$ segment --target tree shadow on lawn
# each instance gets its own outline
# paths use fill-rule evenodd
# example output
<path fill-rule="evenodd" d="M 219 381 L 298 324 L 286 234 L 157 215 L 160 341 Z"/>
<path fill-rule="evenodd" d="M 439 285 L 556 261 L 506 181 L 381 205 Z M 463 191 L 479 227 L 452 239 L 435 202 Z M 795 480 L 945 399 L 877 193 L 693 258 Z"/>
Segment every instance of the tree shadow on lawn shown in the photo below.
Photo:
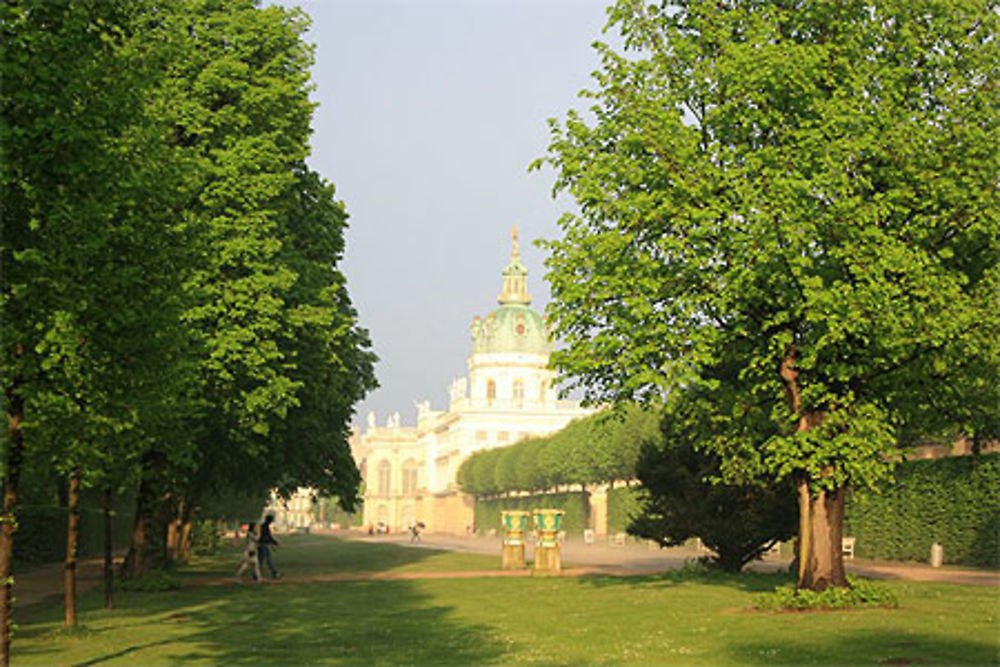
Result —
<path fill-rule="evenodd" d="M 599 575 L 588 575 L 580 578 L 581 582 L 597 588 L 640 585 L 654 587 L 672 587 L 689 584 L 728 587 L 752 593 L 770 592 L 780 585 L 793 583 L 794 579 L 788 573 L 769 573 L 747 572 L 736 573 L 714 572 L 692 572 L 684 570 L 676 570 L 654 575 L 621 576 Z"/>
<path fill-rule="evenodd" d="M 346 540 L 326 535 L 290 535 L 278 536 L 281 546 L 272 552 L 275 564 L 280 571 L 289 575 L 304 576 L 318 574 L 382 572 L 410 566 L 416 566 L 421 562 L 451 555 L 451 551 L 434 549 L 414 549 L 391 543 Z M 193 559 L 190 565 L 179 571 L 181 577 L 193 579 L 204 578 L 234 577 L 242 559 L 242 547 L 237 547 L 229 540 L 218 555 Z M 266 566 L 262 566 L 262 574 L 267 575 Z"/>
<path fill-rule="evenodd" d="M 93 628 L 78 642 L 60 643 L 57 631 L 50 642 L 37 639 L 29 645 L 14 646 L 20 658 L 61 663 L 76 660 L 78 665 L 98 665 L 125 659 L 135 664 L 186 664 L 193 661 L 235 665 L 329 663 L 477 664 L 501 659 L 506 649 L 487 626 L 460 622 L 451 617 L 452 607 L 434 603 L 413 581 L 362 581 L 231 588 L 199 588 L 165 594 L 124 596 L 126 618 L 122 624 L 106 623 L 100 628 L 98 619 L 85 619 Z"/>
<path fill-rule="evenodd" d="M 791 640 L 787 634 L 769 641 L 763 639 L 745 643 L 729 643 L 727 647 L 732 662 L 738 664 L 809 664 L 820 663 L 906 665 L 935 664 L 960 664 L 983 665 L 997 664 L 1000 659 L 1000 652 L 997 645 L 972 638 L 964 639 L 904 633 L 891 630 L 868 630 L 864 631 L 827 629 L 823 634 L 803 632 Z"/>
<path fill-rule="evenodd" d="M 285 586 L 280 597 L 241 596 L 209 610 L 192 614 L 192 620 L 204 628 L 185 637 L 192 650 L 171 657 L 177 664 L 200 659 L 226 664 L 293 664 L 320 661 L 411 663 L 479 663 L 500 657 L 503 653 L 502 644 L 491 639 L 489 627 L 461 623 L 449 618 L 452 608 L 434 604 L 410 582 L 345 582 Z"/>

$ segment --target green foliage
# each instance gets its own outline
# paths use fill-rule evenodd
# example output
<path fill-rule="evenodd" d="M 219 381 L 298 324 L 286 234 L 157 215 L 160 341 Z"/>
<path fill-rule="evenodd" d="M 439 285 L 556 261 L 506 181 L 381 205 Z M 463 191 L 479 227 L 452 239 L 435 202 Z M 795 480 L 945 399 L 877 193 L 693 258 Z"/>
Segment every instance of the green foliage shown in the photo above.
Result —
<path fill-rule="evenodd" d="M 122 591 L 131 592 L 154 593 L 181 589 L 181 578 L 176 574 L 168 570 L 155 569 L 147 572 L 138 578 L 122 579 L 118 581 L 118 586 Z"/>
<path fill-rule="evenodd" d="M 797 530 L 797 515 L 794 488 L 788 481 L 771 486 L 733 485 L 719 482 L 720 458 L 713 453 L 696 450 L 689 440 L 669 440 L 665 443 L 645 450 L 638 466 L 638 476 L 643 486 L 641 510 L 629 526 L 629 532 L 642 538 L 655 540 L 664 546 L 677 546 L 696 536 L 717 555 L 712 558 L 721 569 L 738 572 L 746 563 L 758 558 L 773 544 L 790 538 Z"/>
<path fill-rule="evenodd" d="M 477 452 L 463 462 L 457 477 L 460 486 L 465 492 L 480 496 L 526 491 L 542 491 L 569 484 L 598 484 L 631 479 L 635 477 L 635 462 L 642 446 L 658 437 L 657 418 L 654 413 L 632 406 L 617 412 L 603 412 L 573 421 L 560 431 L 546 437 L 530 438 L 509 446 Z"/>
<path fill-rule="evenodd" d="M 861 557 L 877 559 L 927 561 L 932 543 L 938 542 L 943 546 L 945 562 L 992 567 L 1000 566 L 1000 454 L 981 455 L 907 462 L 897 467 L 894 482 L 879 492 L 858 490 L 848 499 L 845 534 L 857 537 L 856 552 Z"/>
<path fill-rule="evenodd" d="M 14 543 L 14 560 L 19 565 L 58 562 L 65 558 L 66 548 L 67 509 L 63 507 L 26 505 L 19 508 L 17 538 Z M 84 507 L 80 512 L 80 532 L 78 542 L 78 557 L 85 558 L 102 556 L 104 547 L 104 519 L 102 510 Z M 128 512 L 112 512 L 112 540 L 117 549 L 128 545 L 134 516 Z"/>
<path fill-rule="evenodd" d="M 871 580 L 848 575 L 849 587 L 832 587 L 820 592 L 803 589 L 797 589 L 791 584 L 780 586 L 770 593 L 759 595 L 754 601 L 753 607 L 759 610 L 776 611 L 836 610 L 864 607 L 898 608 L 898 600 L 891 590 L 883 584 L 877 583 Z"/>
<path fill-rule="evenodd" d="M 716 432 L 720 411 L 709 394 L 692 387 L 671 396 L 662 413 L 660 439 L 644 445 L 637 467 L 637 476 L 643 487 L 641 509 L 629 527 L 629 533 L 659 542 L 662 546 L 677 546 L 696 536 L 717 554 L 712 559 L 724 570 L 739 571 L 747 563 L 759 557 L 772 545 L 794 535 L 798 525 L 794 486 L 791 479 L 762 481 L 754 478 L 741 481 L 723 480 L 722 459 L 714 445 L 732 432 Z M 768 424 L 748 410 L 739 424 L 749 438 L 764 439 L 768 430 Z"/>
<path fill-rule="evenodd" d="M 557 171 L 556 189 L 573 195 L 581 213 L 562 216 L 563 238 L 546 243 L 553 300 L 547 310 L 556 336 L 567 343 L 552 358 L 567 380 L 596 404 L 659 399 L 681 389 L 697 388 L 712 397 L 724 473 L 731 478 L 800 476 L 817 488 L 875 487 L 890 477 L 891 452 L 901 435 L 952 428 L 979 433 L 997 421 L 1000 311 L 996 306 L 1000 251 L 1000 111 L 992 86 L 1000 56 L 1000 12 L 988 1 L 770 4 L 766 3 L 670 2 L 654 5 L 623 0 L 611 8 L 611 26 L 623 35 L 624 52 L 598 44 L 602 65 L 585 97 L 593 102 L 588 116 L 571 111 L 563 122 L 553 121 L 548 163 Z M 769 423 L 771 428 L 743 429 L 746 414 Z"/>
<path fill-rule="evenodd" d="M 639 515 L 642 506 L 640 489 L 631 487 L 620 487 L 622 488 L 609 489 L 607 493 L 607 531 L 612 534 L 625 532 L 632 521 Z"/>
<path fill-rule="evenodd" d="M 217 521 L 213 519 L 201 519 L 195 521 L 192 528 L 191 543 L 191 548 L 193 553 L 200 556 L 214 555 L 218 551 L 223 541 L 223 536 Z"/>
<path fill-rule="evenodd" d="M 561 509 L 565 512 L 562 521 L 562 529 L 568 534 L 579 534 L 590 525 L 589 494 L 582 492 L 567 492 L 505 498 L 483 499 L 477 498 L 474 511 L 475 528 L 478 533 L 494 530 L 501 535 L 503 531 L 501 516 L 502 511 L 510 510 Z"/>

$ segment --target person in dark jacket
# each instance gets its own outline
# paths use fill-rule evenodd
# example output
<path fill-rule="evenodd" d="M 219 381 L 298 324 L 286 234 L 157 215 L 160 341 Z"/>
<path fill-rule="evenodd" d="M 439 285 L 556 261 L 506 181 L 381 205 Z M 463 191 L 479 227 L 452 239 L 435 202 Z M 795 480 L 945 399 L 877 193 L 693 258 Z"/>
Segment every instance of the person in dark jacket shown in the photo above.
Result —
<path fill-rule="evenodd" d="M 271 530 L 271 525 L 274 520 L 274 514 L 268 514 L 260 527 L 260 532 L 258 550 L 258 557 L 261 564 L 266 564 L 271 573 L 272 577 L 276 579 L 281 577 L 281 573 L 275 567 L 271 554 L 271 546 L 277 547 L 278 543 L 273 536 Z"/>

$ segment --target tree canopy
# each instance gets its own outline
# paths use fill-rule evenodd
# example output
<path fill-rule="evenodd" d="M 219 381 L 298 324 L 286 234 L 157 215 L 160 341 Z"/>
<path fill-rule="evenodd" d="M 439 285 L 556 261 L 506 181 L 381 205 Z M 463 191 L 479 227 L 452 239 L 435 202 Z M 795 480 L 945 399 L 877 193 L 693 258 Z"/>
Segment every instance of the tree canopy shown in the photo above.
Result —
<path fill-rule="evenodd" d="M 244 497 L 305 484 L 336 495 L 345 507 L 354 507 L 360 478 L 347 443 L 353 404 L 375 385 L 371 344 L 357 320 L 341 270 L 347 214 L 332 187 L 306 165 L 313 104 L 309 99 L 312 50 L 302 39 L 308 21 L 301 11 L 259 6 L 252 0 L 212 0 L 76 2 L 29 0 L 0 6 L 2 154 L 0 313 L 4 333 L 0 361 L 8 427 L 2 439 L 4 505 L 0 576 L 6 581 L 0 611 L 9 613 L 10 561 L 21 472 L 40 473 L 75 488 L 97 484 L 108 493 L 138 485 L 137 520 L 128 570 L 138 573 L 149 564 L 182 553 L 199 502 L 235 493 Z"/>
<path fill-rule="evenodd" d="M 720 454 L 727 479 L 793 478 L 799 487 L 801 562 L 798 585 L 815 589 L 845 584 L 839 546 L 844 487 L 877 486 L 888 477 L 892 450 L 906 435 L 953 432 L 956 425 L 971 435 L 995 428 L 998 397 L 1000 258 L 1000 50 L 998 5 L 986 0 L 855 2 L 667 2 L 651 5 L 625 0 L 612 7 L 610 26 L 622 33 L 623 51 L 598 44 L 601 60 L 588 113 L 570 112 L 564 121 L 553 121 L 548 163 L 558 171 L 556 188 L 575 197 L 580 212 L 562 217 L 563 238 L 547 242 L 553 299 L 548 311 L 556 335 L 568 344 L 552 356 L 571 386 L 581 386 L 591 401 L 651 400 L 694 389 L 712 397 L 703 419 L 712 419 L 720 436 L 703 443 Z M 747 428 L 747 421 L 768 421 L 770 428 Z"/>

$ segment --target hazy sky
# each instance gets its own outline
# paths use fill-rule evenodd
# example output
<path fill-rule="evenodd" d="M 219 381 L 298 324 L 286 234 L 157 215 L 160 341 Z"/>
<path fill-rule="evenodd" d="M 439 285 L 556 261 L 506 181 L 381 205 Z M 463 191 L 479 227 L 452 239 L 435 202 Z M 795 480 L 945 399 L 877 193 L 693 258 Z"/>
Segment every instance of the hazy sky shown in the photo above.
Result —
<path fill-rule="evenodd" d="M 510 227 L 520 226 L 522 254 L 536 308 L 542 310 L 548 299 L 542 253 L 531 241 L 558 236 L 557 218 L 572 202 L 551 199 L 552 169 L 527 173 L 528 164 L 545 153 L 549 135 L 546 119 L 586 105 L 577 96 L 599 63 L 590 43 L 602 37 L 606 3 L 587 0 L 485 1 L 360 1 L 319 0 L 281 3 L 301 6 L 314 21 L 307 39 L 317 47 L 313 78 L 316 85 L 312 166 L 334 184 L 351 217 L 344 267 L 351 296 L 380 358 L 376 371 L 381 387 L 358 406 L 355 423 L 363 423 L 368 410 L 375 410 L 380 426 L 391 412 L 399 411 L 404 425 L 415 424 L 414 400 L 430 399 L 434 409 L 445 409 L 451 379 L 464 375 L 471 344 L 469 321 L 494 309 L 510 247 Z"/>

